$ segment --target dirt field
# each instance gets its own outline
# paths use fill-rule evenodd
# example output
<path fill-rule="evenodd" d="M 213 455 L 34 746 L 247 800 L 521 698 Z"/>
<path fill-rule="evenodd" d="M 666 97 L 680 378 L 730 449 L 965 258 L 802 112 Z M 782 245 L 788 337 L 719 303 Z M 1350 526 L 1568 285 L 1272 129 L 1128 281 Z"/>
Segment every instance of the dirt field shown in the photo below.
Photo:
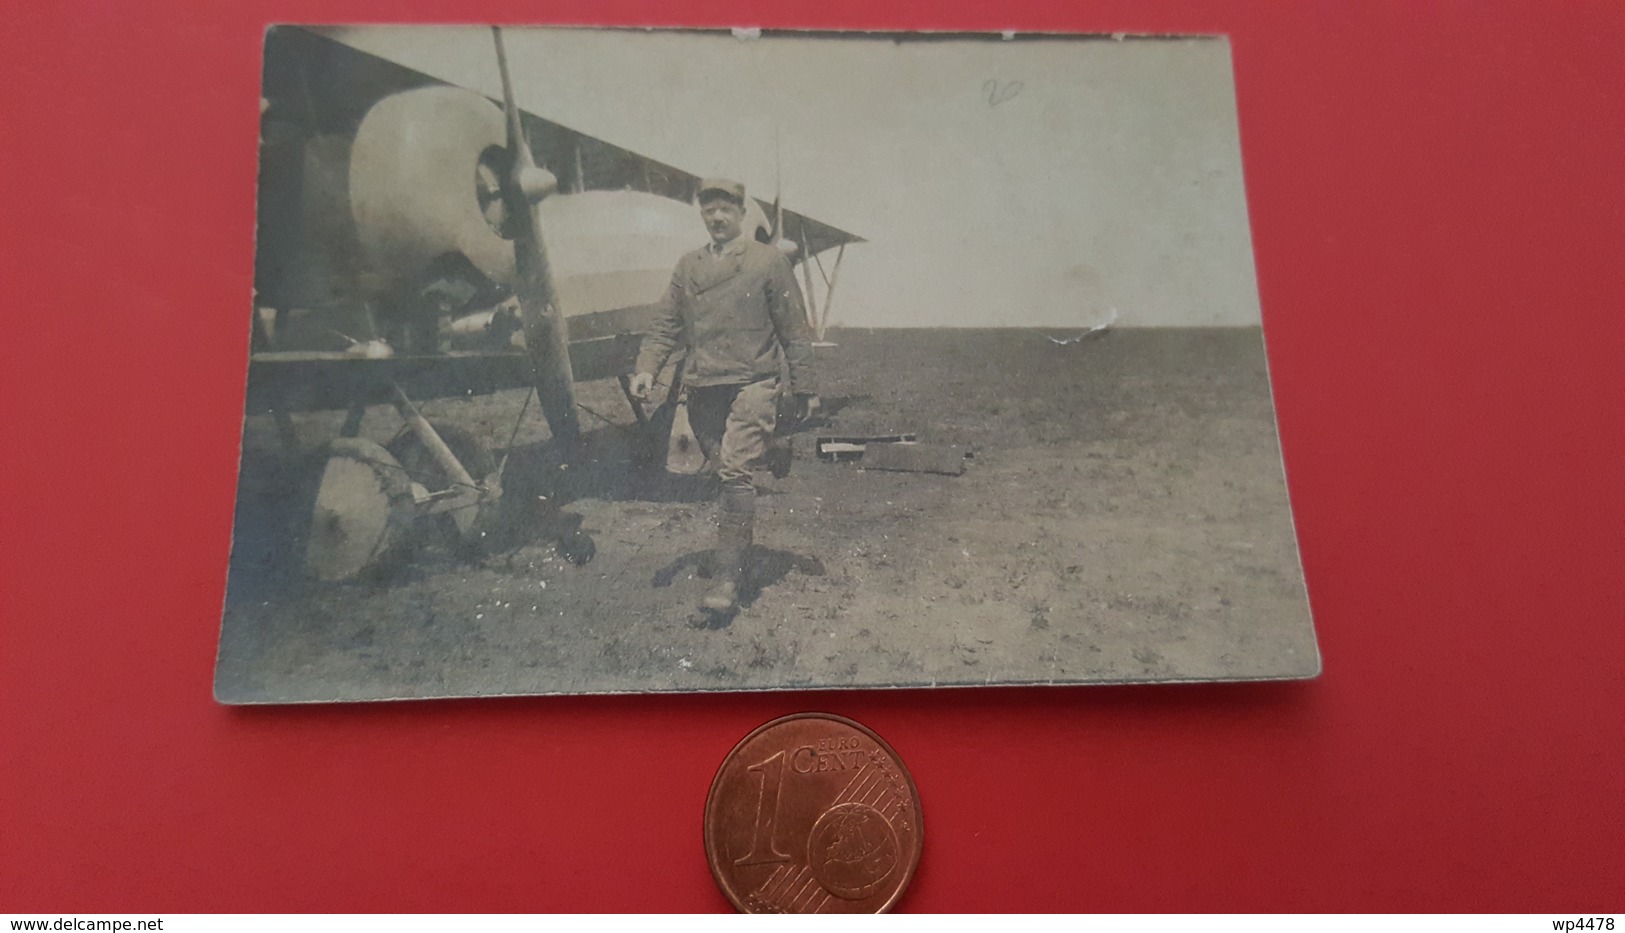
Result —
<path fill-rule="evenodd" d="M 514 442 L 506 493 L 517 504 L 551 491 L 569 500 L 561 514 L 526 509 L 505 551 L 474 564 L 427 546 L 380 578 L 342 586 L 304 583 L 289 568 L 286 503 L 304 473 L 277 449 L 267 419 L 249 418 L 218 681 L 223 701 L 257 702 L 549 693 L 1277 678 L 1312 675 L 1319 667 L 1287 506 L 1259 330 L 1123 330 L 1061 347 L 1034 330 L 839 330 L 817 355 L 830 435 L 915 432 L 922 441 L 964 445 L 975 453 L 963 476 L 875 472 L 813 459 L 812 431 L 797 436 L 794 468 L 759 498 L 757 573 L 743 610 L 724 627 L 704 627 L 691 609 L 708 584 L 698 575 L 711 540 L 712 507 L 695 485 L 629 471 L 633 418 L 612 382 L 581 387 L 585 416 L 592 460 L 558 486 L 542 420 L 532 406 Z M 468 427 L 498 449 L 506 446 L 525 395 L 516 392 L 424 405 L 430 418 Z M 578 521 L 596 543 L 596 558 L 580 567 L 561 558 L 552 541 Z M 314 446 L 337 431 L 338 415 L 301 419 L 300 434 Z M 392 410 L 369 412 L 363 435 L 386 441 L 399 426 Z"/>

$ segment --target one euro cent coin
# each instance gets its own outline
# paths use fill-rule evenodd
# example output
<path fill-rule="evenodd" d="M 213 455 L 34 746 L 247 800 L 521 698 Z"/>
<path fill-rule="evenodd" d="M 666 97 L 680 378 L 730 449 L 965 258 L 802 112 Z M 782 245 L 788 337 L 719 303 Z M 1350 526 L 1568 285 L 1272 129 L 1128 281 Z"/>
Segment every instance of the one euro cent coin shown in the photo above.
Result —
<path fill-rule="evenodd" d="M 726 757 L 712 784 L 705 809 L 704 842 L 710 868 L 725 896 L 741 911 L 756 913 L 875 913 L 890 910 L 904 893 L 919 863 L 923 839 L 920 800 L 911 776 L 893 749 L 873 731 L 849 719 L 824 713 L 802 713 L 774 720 L 749 733 Z"/>

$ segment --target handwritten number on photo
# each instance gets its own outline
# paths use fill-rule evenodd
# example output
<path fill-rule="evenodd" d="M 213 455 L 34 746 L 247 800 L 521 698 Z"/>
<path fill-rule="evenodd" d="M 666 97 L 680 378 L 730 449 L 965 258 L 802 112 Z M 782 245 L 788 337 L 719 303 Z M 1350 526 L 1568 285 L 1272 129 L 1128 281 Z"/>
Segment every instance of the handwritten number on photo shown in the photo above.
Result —
<path fill-rule="evenodd" d="M 1024 85 L 1020 80 L 1001 82 L 997 79 L 988 79 L 981 87 L 990 107 L 1009 100 L 1020 94 Z"/>

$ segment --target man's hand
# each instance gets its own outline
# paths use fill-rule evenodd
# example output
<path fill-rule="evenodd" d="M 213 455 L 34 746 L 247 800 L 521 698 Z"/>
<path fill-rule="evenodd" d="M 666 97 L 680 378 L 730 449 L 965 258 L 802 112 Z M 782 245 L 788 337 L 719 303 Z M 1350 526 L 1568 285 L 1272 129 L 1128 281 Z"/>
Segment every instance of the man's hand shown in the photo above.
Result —
<path fill-rule="evenodd" d="M 633 376 L 630 385 L 630 392 L 638 401 L 646 401 L 652 391 L 655 378 L 654 373 L 640 372 Z"/>
<path fill-rule="evenodd" d="M 822 408 L 820 397 L 814 393 L 802 393 L 797 395 L 799 406 L 799 421 L 808 422 L 814 419 Z"/>

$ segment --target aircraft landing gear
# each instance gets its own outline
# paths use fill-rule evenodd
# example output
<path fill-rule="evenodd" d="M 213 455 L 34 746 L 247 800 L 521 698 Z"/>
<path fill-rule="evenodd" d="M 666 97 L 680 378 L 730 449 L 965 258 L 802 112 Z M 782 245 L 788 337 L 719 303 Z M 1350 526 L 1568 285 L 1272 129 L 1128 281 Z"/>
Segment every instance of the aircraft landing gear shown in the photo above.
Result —
<path fill-rule="evenodd" d="M 488 448 L 467 431 L 453 426 L 431 424 L 420 414 L 397 386 L 395 404 L 407 427 L 387 448 L 357 437 L 343 437 L 331 443 L 318 485 L 305 544 L 305 568 L 314 579 L 332 582 L 352 579 L 380 564 L 417 535 L 427 532 L 430 540 L 447 545 L 466 558 L 484 557 L 486 535 L 494 523 L 502 494 L 501 475 Z"/>
<path fill-rule="evenodd" d="M 386 448 L 400 464 L 412 485 L 422 512 L 416 523 L 428 542 L 447 545 L 457 554 L 473 561 L 485 556 L 484 540 L 494 521 L 502 490 L 494 459 L 489 449 L 469 432 L 453 425 L 432 424 L 431 428 L 470 478 L 483 477 L 471 491 L 450 474 L 416 432 L 406 431 Z M 442 508 L 431 508 L 437 501 L 445 503 Z"/>

